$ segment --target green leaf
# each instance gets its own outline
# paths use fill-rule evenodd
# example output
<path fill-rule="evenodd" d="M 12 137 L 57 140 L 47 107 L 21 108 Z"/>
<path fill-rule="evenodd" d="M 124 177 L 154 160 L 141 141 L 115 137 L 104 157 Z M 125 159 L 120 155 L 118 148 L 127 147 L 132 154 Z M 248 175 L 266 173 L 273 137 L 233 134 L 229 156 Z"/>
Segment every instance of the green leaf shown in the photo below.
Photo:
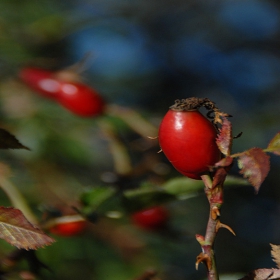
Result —
<path fill-rule="evenodd" d="M 110 198 L 115 195 L 116 191 L 115 189 L 106 187 L 95 187 L 87 191 L 82 194 L 80 199 L 84 206 L 87 206 L 93 210 L 94 209 L 101 205 L 102 203 Z"/>
<path fill-rule="evenodd" d="M 272 152 L 277 155 L 280 155 L 280 132 L 278 132 L 272 139 L 269 144 L 267 148 L 270 152 Z"/>
<path fill-rule="evenodd" d="M 173 178 L 166 182 L 161 186 L 146 185 L 136 189 L 124 191 L 124 196 L 126 200 L 126 206 L 133 211 L 143 208 L 164 203 L 176 200 L 181 200 L 188 199 L 201 194 L 204 190 L 204 185 L 202 180 L 194 180 L 183 176 L 181 177 Z M 224 184 L 228 186 L 245 185 L 249 185 L 248 181 L 242 178 L 232 176 L 228 176 Z"/>
<path fill-rule="evenodd" d="M 79 209 L 79 211 L 82 215 L 86 216 L 88 220 L 92 222 L 96 222 L 100 216 L 116 217 L 117 216 L 120 218 L 122 215 L 123 210 L 120 196 L 114 188 L 110 187 L 95 187 L 85 192 L 81 195 L 80 200 L 82 204 L 82 209 Z"/>
<path fill-rule="evenodd" d="M 158 205 L 164 203 L 169 202 L 176 199 L 177 198 L 173 195 L 168 193 L 161 187 L 150 186 L 148 187 L 146 186 L 141 188 L 130 190 L 128 190 L 124 192 L 125 203 L 127 208 L 132 211 L 136 211 L 140 209 L 149 207 L 154 205 Z"/>
<path fill-rule="evenodd" d="M 177 197 L 179 199 L 184 199 L 198 195 L 204 188 L 204 183 L 200 180 L 196 180 L 190 179 L 186 177 L 178 177 L 170 180 L 163 184 L 162 188 L 168 193 L 173 195 Z"/>
<path fill-rule="evenodd" d="M 7 208 L 3 207 L 0 207 L 0 238 L 15 246 L 19 248 L 28 250 L 29 249 L 36 249 L 44 246 L 49 245 L 55 241 L 38 228 L 32 225 L 24 216 L 20 210 L 11 207 Z"/>
<path fill-rule="evenodd" d="M 201 193 L 204 189 L 204 185 L 202 181 L 200 180 L 193 180 L 186 177 L 178 177 L 170 180 L 165 183 L 162 187 L 167 193 L 175 195 L 178 199 L 187 199 L 201 194 Z M 249 185 L 248 181 L 243 178 L 239 177 L 233 176 L 228 175 L 225 181 L 225 186 L 230 187 L 230 186 L 245 185 Z"/>
<path fill-rule="evenodd" d="M 168 181 L 161 186 L 157 186 L 146 184 L 136 189 L 125 190 L 120 198 L 115 189 L 106 187 L 95 187 L 82 194 L 81 201 L 84 207 L 82 211 L 85 215 L 92 213 L 98 209 L 99 214 L 103 212 L 104 216 L 109 211 L 114 211 L 118 210 L 123 211 L 123 207 L 132 212 L 141 209 L 161 204 L 180 199 L 187 199 L 201 194 L 204 189 L 204 183 L 200 180 L 194 180 L 181 176 L 183 177 L 174 178 Z M 246 179 L 229 176 L 228 177 L 225 184 L 229 186 L 234 185 L 249 185 Z M 109 200 L 110 200 L 110 203 L 104 203 Z"/>

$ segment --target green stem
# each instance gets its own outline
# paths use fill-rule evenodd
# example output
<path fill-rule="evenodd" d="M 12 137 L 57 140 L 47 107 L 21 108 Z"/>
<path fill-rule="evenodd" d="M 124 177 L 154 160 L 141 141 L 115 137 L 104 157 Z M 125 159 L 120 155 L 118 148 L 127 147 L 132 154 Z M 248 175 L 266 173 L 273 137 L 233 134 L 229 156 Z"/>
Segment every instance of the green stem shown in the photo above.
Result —
<path fill-rule="evenodd" d="M 2 176 L 0 176 L 0 186 L 9 198 L 13 206 L 18 209 L 22 211 L 27 220 L 33 224 L 38 224 L 38 221 L 36 217 L 28 205 L 25 199 L 17 189 L 9 180 Z"/>

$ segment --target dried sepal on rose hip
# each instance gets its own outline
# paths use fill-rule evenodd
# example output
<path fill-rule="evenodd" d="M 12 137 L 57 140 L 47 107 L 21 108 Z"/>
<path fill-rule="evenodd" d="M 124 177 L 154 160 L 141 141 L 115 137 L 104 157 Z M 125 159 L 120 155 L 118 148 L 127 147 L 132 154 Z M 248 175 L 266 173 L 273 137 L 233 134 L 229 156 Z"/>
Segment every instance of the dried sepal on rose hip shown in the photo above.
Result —
<path fill-rule="evenodd" d="M 221 159 L 221 153 L 216 143 L 217 133 L 218 135 L 217 123 L 222 123 L 222 118 L 230 115 L 220 112 L 213 102 L 206 98 L 197 98 L 193 97 L 188 99 L 176 100 L 174 105 L 171 106 L 160 124 L 158 137 L 160 146 L 162 150 L 168 159 L 177 170 L 185 176 L 195 179 L 201 179 L 201 175 L 209 173 L 211 165 L 212 166 Z M 213 123 L 198 111 L 200 107 L 205 107 L 208 111 L 207 117 L 213 119 Z"/>

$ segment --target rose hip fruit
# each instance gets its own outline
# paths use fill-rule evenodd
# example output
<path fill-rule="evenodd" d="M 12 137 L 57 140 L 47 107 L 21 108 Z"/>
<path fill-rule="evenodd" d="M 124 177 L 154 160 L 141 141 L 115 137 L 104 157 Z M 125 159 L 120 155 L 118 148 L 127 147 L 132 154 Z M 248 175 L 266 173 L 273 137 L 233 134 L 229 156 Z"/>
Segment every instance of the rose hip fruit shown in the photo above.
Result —
<path fill-rule="evenodd" d="M 159 132 L 159 143 L 162 150 L 168 159 L 179 172 L 188 177 L 195 179 L 201 179 L 200 176 L 208 172 L 209 172 L 209 167 L 214 165 L 221 158 L 221 153 L 216 143 L 217 131 L 214 125 L 203 115 L 197 110 L 172 109 L 172 106 L 171 108 L 164 117 L 160 125 Z"/>

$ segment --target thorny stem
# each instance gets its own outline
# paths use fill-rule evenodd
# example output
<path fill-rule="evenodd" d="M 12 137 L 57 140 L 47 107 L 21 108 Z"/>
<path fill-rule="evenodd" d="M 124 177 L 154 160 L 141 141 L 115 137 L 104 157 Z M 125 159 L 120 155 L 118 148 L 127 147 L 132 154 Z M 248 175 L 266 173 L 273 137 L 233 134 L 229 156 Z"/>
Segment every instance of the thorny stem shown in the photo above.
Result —
<path fill-rule="evenodd" d="M 223 172 L 218 170 L 215 176 L 220 176 L 222 179 L 217 183 L 211 180 L 210 176 L 206 175 L 202 175 L 202 179 L 205 185 L 205 193 L 208 199 L 210 208 L 210 212 L 206 230 L 205 237 L 197 235 L 197 239 L 200 244 L 202 249 L 202 253 L 197 257 L 196 268 L 201 261 L 206 265 L 207 270 L 207 274 L 208 280 L 218 280 L 219 277 L 216 265 L 214 250 L 214 242 L 219 228 L 223 227 L 229 229 L 234 235 L 234 232 L 229 227 L 225 225 L 220 222 L 220 209 L 223 203 L 223 184 L 226 177 Z"/>
<path fill-rule="evenodd" d="M 205 245 L 202 245 L 202 250 L 210 259 L 210 266 L 207 266 L 207 268 L 208 280 L 217 280 L 220 278 L 219 277 L 216 265 L 214 250 L 214 242 L 217 234 L 217 230 L 219 221 L 219 216 L 215 214 L 215 209 L 220 209 L 222 205 L 222 203 L 219 204 L 219 207 L 209 199 L 210 209 L 210 211 L 206 230 L 205 237 Z M 205 190 L 207 196 L 209 196 L 208 191 L 207 186 Z M 220 192 L 222 192 L 222 189 L 220 189 Z"/>

